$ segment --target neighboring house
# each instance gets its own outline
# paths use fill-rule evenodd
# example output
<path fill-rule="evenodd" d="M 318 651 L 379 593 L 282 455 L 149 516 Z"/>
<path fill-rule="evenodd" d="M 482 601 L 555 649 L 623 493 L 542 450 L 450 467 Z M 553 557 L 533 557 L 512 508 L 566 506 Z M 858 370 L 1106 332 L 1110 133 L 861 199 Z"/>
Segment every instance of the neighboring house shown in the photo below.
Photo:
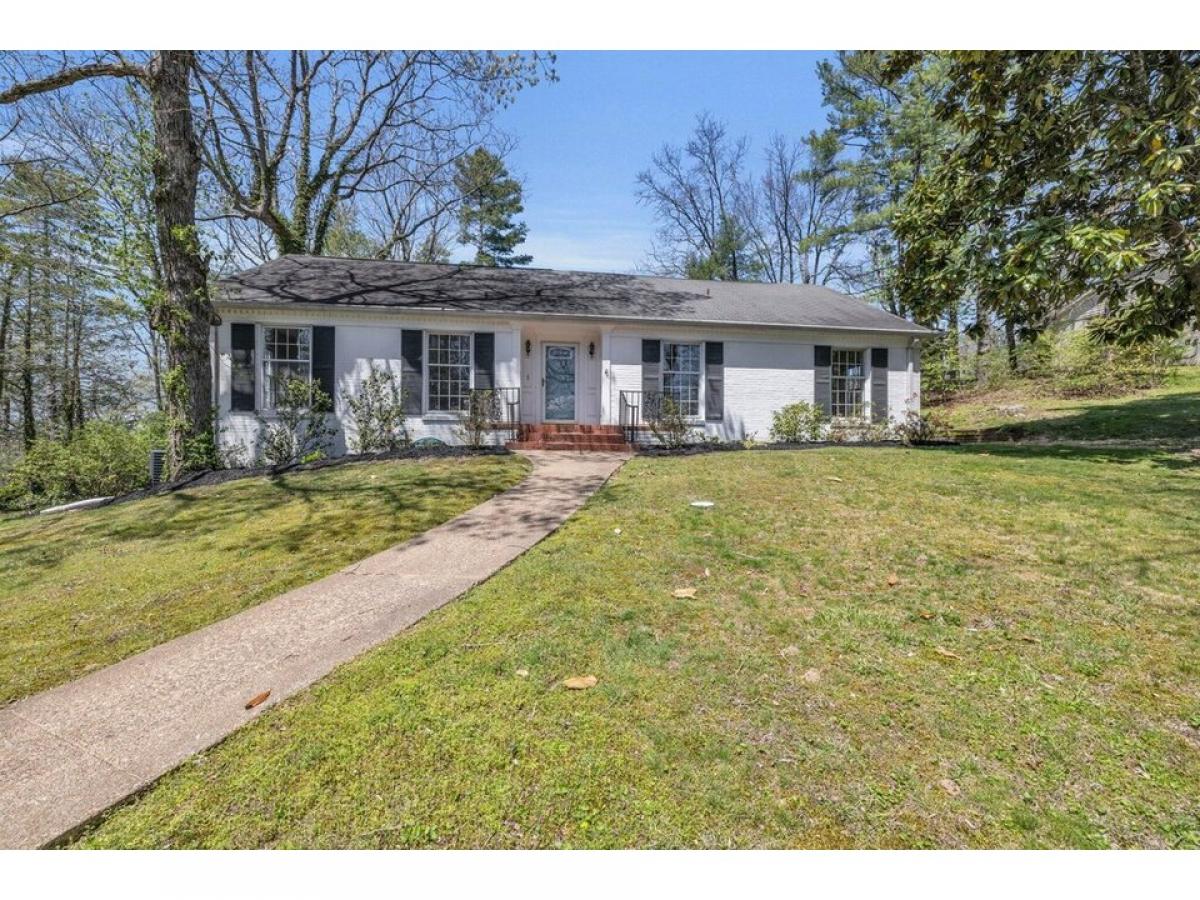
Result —
<path fill-rule="evenodd" d="M 1087 328 L 1091 320 L 1106 314 L 1105 302 L 1092 291 L 1084 293 L 1053 315 L 1050 323 L 1052 328 L 1057 327 L 1076 330 Z M 1178 337 L 1184 348 L 1183 365 L 1200 365 L 1200 330 L 1186 329 Z"/>
<path fill-rule="evenodd" d="M 213 329 L 216 403 L 222 443 L 244 445 L 254 454 L 259 415 L 269 417 L 278 380 L 287 373 L 317 379 L 332 396 L 340 430 L 334 452 L 343 453 L 353 433 L 347 402 L 373 367 L 387 367 L 404 386 L 410 436 L 457 442 L 461 414 L 473 389 L 496 389 L 525 441 L 543 440 L 548 432 L 563 432 L 582 442 L 584 433 L 608 435 L 591 443 L 636 436 L 659 395 L 672 397 L 705 435 L 725 440 L 769 436 L 774 411 L 797 400 L 817 403 L 833 416 L 877 421 L 900 419 L 920 403 L 919 349 L 929 330 L 823 286 L 698 281 L 578 272 L 287 256 L 220 281 L 214 300 L 222 323 Z"/>

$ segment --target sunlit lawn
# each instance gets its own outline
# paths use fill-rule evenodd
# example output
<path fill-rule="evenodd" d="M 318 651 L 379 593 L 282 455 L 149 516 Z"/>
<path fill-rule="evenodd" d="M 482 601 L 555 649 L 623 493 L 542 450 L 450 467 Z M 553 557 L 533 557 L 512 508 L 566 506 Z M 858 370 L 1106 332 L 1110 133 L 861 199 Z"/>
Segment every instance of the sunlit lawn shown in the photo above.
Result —
<path fill-rule="evenodd" d="M 967 397 L 941 408 L 952 427 L 963 429 L 998 428 L 1018 431 L 1025 437 L 1037 439 L 1083 441 L 1151 441 L 1166 444 L 1200 444 L 1200 366 L 1179 367 L 1163 386 L 1125 397 L 1063 399 L 1038 394 L 1021 385 L 983 395 Z"/>
<path fill-rule="evenodd" d="M 474 458 L 364 463 L 193 489 L 132 503 L 53 516 L 11 518 L 0 522 L 0 703 L 47 688 L 237 612 L 288 589 L 316 579 L 444 521 L 519 481 L 528 465 L 517 457 Z"/>
<path fill-rule="evenodd" d="M 267 714 L 114 814 L 81 840 L 87 846 L 532 847 L 1177 847 L 1200 843 L 1200 467 L 1181 453 L 991 447 L 925 450 L 842 448 L 633 460 L 562 529 L 468 595 Z M 592 690 L 564 691 L 565 676 L 596 675 Z M 688 506 L 695 498 L 716 502 L 707 512 Z"/>

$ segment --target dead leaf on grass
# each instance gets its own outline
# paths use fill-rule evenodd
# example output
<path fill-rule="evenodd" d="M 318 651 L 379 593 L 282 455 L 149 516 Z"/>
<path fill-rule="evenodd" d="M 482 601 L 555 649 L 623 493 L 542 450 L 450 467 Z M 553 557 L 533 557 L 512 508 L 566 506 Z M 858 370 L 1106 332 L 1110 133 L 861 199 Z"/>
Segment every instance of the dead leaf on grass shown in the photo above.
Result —
<path fill-rule="evenodd" d="M 931 620 L 937 616 L 934 612 L 926 610 L 922 610 L 918 612 L 919 618 L 926 620 Z"/>
<path fill-rule="evenodd" d="M 899 584 L 900 580 L 897 574 L 891 572 L 887 577 L 887 582 L 888 586 L 893 587 Z"/>
<path fill-rule="evenodd" d="M 842 478 L 835 476 L 826 476 L 827 480 L 838 483 L 843 483 L 844 480 Z"/>
<path fill-rule="evenodd" d="M 938 655 L 944 658 L 958 660 L 962 661 L 962 657 L 958 654 L 940 646 L 936 646 L 933 651 Z"/>
<path fill-rule="evenodd" d="M 681 588 L 673 591 L 673 597 L 680 599 L 692 599 L 696 597 L 697 592 L 697 588 Z"/>
<path fill-rule="evenodd" d="M 521 668 L 515 671 L 515 676 L 522 678 L 527 678 L 530 674 L 528 669 Z"/>
<path fill-rule="evenodd" d="M 583 690 L 593 688 L 598 682 L 597 676 L 591 675 L 586 675 L 584 676 L 574 676 L 566 678 L 563 682 L 564 687 L 571 690 Z"/>
<path fill-rule="evenodd" d="M 939 786 L 948 794 L 951 796 L 960 796 L 961 790 L 955 781 L 949 778 L 945 778 L 938 782 Z"/>
<path fill-rule="evenodd" d="M 253 709 L 264 702 L 270 697 L 271 691 L 267 690 L 256 695 L 245 703 L 244 708 L 247 710 Z"/>

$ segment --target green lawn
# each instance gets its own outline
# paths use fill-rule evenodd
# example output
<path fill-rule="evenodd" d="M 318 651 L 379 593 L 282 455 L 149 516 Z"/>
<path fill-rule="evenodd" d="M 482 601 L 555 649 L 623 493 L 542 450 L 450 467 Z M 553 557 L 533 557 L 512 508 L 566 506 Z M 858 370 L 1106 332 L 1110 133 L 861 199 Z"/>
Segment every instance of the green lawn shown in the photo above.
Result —
<path fill-rule="evenodd" d="M 193 489 L 127 504 L 48 517 L 25 517 L 0 521 L 0 703 L 53 686 L 225 617 L 419 533 L 454 516 L 519 481 L 529 466 L 516 456 L 364 463 Z"/>
<path fill-rule="evenodd" d="M 1073 441 L 1149 441 L 1167 444 L 1200 444 L 1200 367 L 1179 367 L 1165 386 L 1120 398 L 1060 399 L 1036 395 L 1026 388 L 1017 387 L 964 398 L 939 407 L 954 428 L 965 429 L 998 428 L 1017 431 L 1026 438 Z"/>
<path fill-rule="evenodd" d="M 1184 455 L 1153 451 L 993 447 L 909 449 L 834 448 L 633 460 L 562 529 L 468 595 L 282 705 L 171 775 L 80 839 L 91 847 L 1011 847 L 1198 846 L 1200 840 L 1200 468 Z M 563 690 L 565 676 L 596 675 L 592 690 Z M 690 508 L 693 499 L 716 501 L 712 510 Z"/>

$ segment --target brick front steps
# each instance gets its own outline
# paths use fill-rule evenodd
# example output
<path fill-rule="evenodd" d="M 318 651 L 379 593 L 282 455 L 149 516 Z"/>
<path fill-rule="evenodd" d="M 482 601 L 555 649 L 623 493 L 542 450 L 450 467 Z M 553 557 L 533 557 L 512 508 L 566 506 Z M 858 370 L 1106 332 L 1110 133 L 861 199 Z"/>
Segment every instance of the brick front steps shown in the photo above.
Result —
<path fill-rule="evenodd" d="M 618 426 L 604 425 L 552 424 L 520 425 L 517 440 L 508 443 L 507 448 L 514 449 L 573 450 L 580 451 L 626 451 L 633 448 L 625 441 L 622 429 Z"/>

